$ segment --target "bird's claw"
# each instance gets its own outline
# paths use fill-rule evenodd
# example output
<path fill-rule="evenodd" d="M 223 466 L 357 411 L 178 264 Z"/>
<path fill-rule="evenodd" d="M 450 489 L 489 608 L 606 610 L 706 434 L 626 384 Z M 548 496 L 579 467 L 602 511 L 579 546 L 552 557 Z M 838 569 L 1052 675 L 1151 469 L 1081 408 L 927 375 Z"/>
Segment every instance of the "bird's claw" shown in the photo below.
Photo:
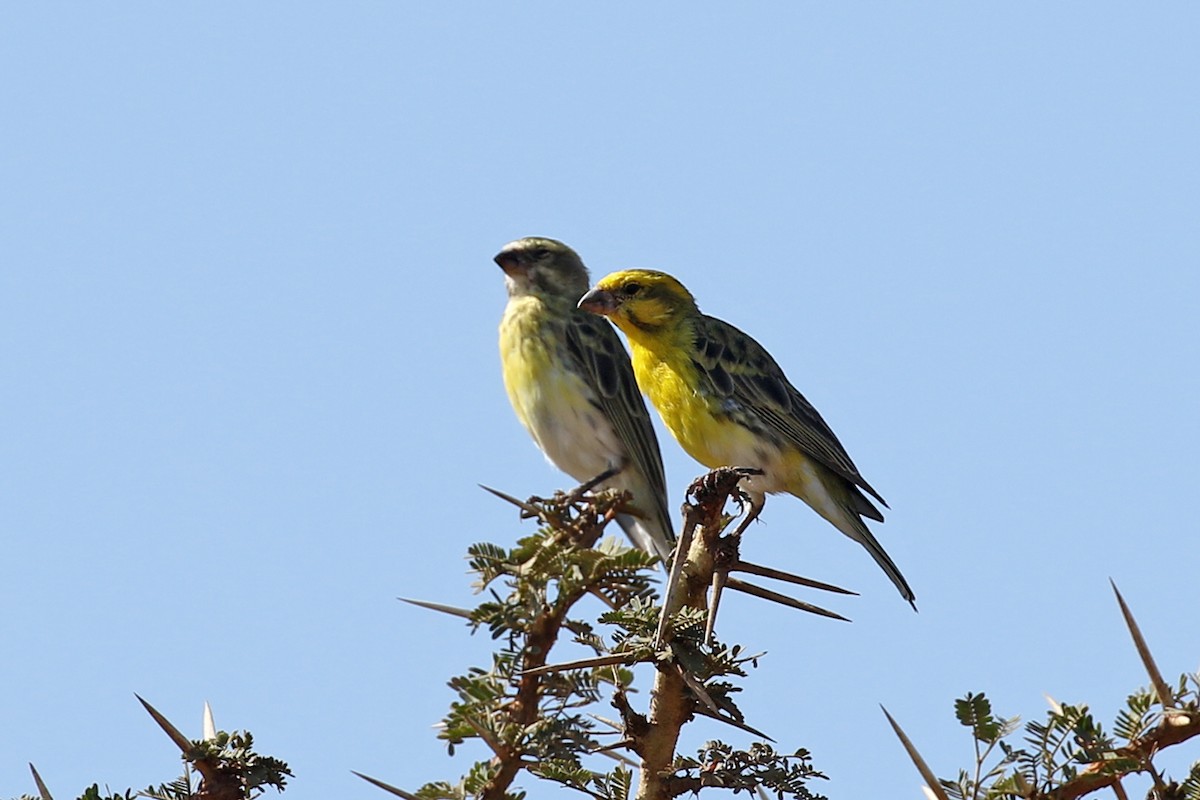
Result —
<path fill-rule="evenodd" d="M 761 469 L 750 467 L 718 467 L 696 478 L 689 487 L 687 493 L 689 499 L 698 500 L 700 495 L 711 495 L 719 493 L 731 494 L 741 491 L 739 485 L 740 481 L 746 478 L 764 474 Z"/>

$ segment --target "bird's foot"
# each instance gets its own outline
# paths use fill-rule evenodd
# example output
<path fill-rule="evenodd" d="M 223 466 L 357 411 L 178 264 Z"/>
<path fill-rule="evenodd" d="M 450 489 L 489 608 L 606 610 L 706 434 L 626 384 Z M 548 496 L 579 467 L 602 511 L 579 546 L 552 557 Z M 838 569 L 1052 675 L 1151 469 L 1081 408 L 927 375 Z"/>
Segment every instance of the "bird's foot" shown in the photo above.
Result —
<path fill-rule="evenodd" d="M 621 471 L 622 467 L 610 467 L 596 476 L 586 481 L 565 494 L 567 501 L 572 503 L 576 502 L 599 485 L 607 481 L 616 475 Z"/>
<path fill-rule="evenodd" d="M 698 500 L 700 496 L 720 494 L 730 494 L 743 493 L 738 485 L 742 479 L 764 474 L 761 469 L 749 467 L 718 467 L 696 478 L 686 491 L 689 498 Z"/>

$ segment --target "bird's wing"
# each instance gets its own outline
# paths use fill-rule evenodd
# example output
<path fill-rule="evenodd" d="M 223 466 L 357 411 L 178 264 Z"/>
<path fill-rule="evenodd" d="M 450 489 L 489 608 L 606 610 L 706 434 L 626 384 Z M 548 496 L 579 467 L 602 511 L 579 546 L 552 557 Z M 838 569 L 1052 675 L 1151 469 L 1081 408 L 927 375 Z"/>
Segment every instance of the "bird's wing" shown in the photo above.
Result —
<path fill-rule="evenodd" d="M 582 311 L 570 315 L 567 328 L 568 349 L 597 398 L 600 408 L 611 423 L 632 462 L 625 469 L 635 469 L 648 485 L 653 497 L 640 497 L 635 500 L 667 538 L 667 553 L 674 536 L 667 501 L 665 475 L 657 438 L 644 402 L 638 389 L 628 355 L 614 329 L 601 317 Z"/>
<path fill-rule="evenodd" d="M 693 360 L 714 394 L 731 404 L 730 410 L 736 418 L 738 412 L 748 415 L 769 432 L 790 442 L 808 456 L 870 494 L 886 507 L 886 502 L 863 478 L 836 436 L 811 403 L 789 382 L 781 369 L 765 348 L 747 334 L 723 321 L 702 315 L 696 326 L 695 350 Z"/>

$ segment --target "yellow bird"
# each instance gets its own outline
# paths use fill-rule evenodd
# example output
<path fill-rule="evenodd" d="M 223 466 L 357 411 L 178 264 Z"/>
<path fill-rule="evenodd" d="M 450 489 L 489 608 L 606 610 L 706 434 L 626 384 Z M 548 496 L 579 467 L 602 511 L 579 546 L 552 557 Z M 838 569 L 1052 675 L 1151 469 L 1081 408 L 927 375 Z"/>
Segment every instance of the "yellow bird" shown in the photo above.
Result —
<path fill-rule="evenodd" d="M 785 492 L 797 496 L 838 529 L 865 548 L 915 609 L 914 594 L 902 574 L 861 518 L 883 521 L 883 515 L 866 494 L 886 507 L 886 502 L 863 478 L 827 423 L 786 377 L 771 355 L 753 338 L 729 324 L 701 313 L 691 293 L 672 276 L 652 270 L 629 270 L 609 274 L 579 301 L 579 308 L 608 317 L 629 339 L 634 372 L 639 386 L 657 408 L 667 428 L 690 455 L 707 467 L 740 466 L 760 468 L 764 474 L 743 481 L 751 502 L 739 533 L 761 512 L 766 494 Z"/>
<path fill-rule="evenodd" d="M 668 510 L 664 472 L 657 438 L 620 338 L 604 321 L 575 307 L 578 299 L 589 287 L 589 275 L 580 257 L 564 243 L 548 238 L 528 237 L 506 244 L 493 259 L 505 271 L 508 300 L 500 326 L 500 352 L 505 386 L 516 415 L 552 464 L 582 483 L 614 468 L 620 471 L 599 485 L 631 491 L 634 514 L 619 514 L 617 520 L 635 546 L 666 561 L 673 550 L 674 536 Z"/>

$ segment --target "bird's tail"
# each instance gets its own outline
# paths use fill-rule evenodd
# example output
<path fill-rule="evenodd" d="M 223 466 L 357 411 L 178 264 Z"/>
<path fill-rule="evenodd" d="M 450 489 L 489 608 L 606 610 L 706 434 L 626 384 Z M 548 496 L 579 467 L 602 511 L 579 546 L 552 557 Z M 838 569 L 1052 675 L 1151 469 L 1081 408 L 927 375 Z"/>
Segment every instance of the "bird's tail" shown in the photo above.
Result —
<path fill-rule="evenodd" d="M 891 580 L 904 598 L 916 609 L 914 593 L 899 569 L 856 512 L 856 507 L 845 504 L 839 504 L 843 512 L 840 519 L 829 519 L 835 526 L 848 536 L 861 544 L 870 554 Z"/>
<path fill-rule="evenodd" d="M 667 564 L 674 549 L 673 537 L 669 529 L 664 530 L 662 525 L 657 525 L 651 520 L 629 514 L 622 513 L 616 516 L 616 520 L 625 532 L 633 545 L 645 552 L 659 556 L 664 565 Z"/>

